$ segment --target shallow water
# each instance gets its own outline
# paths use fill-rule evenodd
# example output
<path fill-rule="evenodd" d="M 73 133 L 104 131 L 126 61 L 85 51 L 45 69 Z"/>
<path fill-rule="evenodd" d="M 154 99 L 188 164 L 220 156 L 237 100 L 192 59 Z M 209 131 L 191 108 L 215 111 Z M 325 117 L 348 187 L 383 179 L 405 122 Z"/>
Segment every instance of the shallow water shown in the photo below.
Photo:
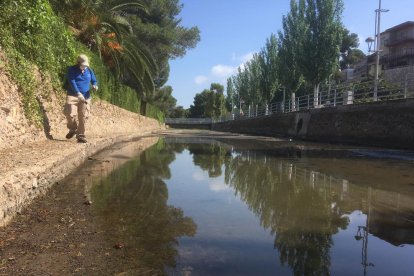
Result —
<path fill-rule="evenodd" d="M 129 260 L 136 258 L 151 272 L 161 271 L 170 275 L 414 275 L 414 162 L 408 157 L 393 159 L 396 155 L 372 154 L 370 149 L 358 150 L 307 149 L 302 147 L 274 147 L 270 149 L 253 141 L 236 142 L 232 140 L 188 139 L 175 139 L 165 138 L 137 158 L 131 160 L 92 188 L 93 209 L 110 240 L 123 242 L 125 253 Z"/>

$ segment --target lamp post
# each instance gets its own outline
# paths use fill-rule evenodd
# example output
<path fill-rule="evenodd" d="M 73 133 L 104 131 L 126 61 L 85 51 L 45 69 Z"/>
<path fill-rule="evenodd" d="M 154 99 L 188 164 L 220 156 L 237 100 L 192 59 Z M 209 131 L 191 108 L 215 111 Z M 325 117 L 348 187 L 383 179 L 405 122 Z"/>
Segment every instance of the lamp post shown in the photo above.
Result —
<path fill-rule="evenodd" d="M 242 104 L 244 104 L 245 103 L 243 99 L 241 97 L 239 100 L 239 115 L 244 115 L 242 108 Z"/>
<path fill-rule="evenodd" d="M 375 9 L 376 15 L 375 30 L 376 40 L 375 47 L 376 59 L 375 72 L 374 93 L 374 101 L 378 101 L 378 94 L 379 74 L 380 53 L 381 51 L 381 13 L 385 12 L 389 12 L 389 10 L 387 9 L 382 9 L 382 0 L 379 0 L 379 7 L 376 11 Z"/>
<path fill-rule="evenodd" d="M 362 240 L 362 261 L 361 263 L 363 267 L 363 276 L 367 275 L 369 266 L 370 267 L 372 267 L 376 266 L 372 263 L 368 261 L 368 241 L 370 229 L 370 221 L 371 209 L 372 195 L 372 191 L 371 187 L 369 188 L 368 189 L 368 197 L 367 201 L 368 205 L 368 211 L 366 215 L 366 221 L 365 226 L 358 226 L 358 229 L 356 234 L 354 237 L 356 241 L 358 241 Z"/>
<path fill-rule="evenodd" d="M 372 50 L 372 46 L 375 41 L 375 39 L 371 37 L 368 37 L 365 41 L 368 45 L 368 52 L 370 53 L 375 51 Z"/>
<path fill-rule="evenodd" d="M 375 42 L 375 39 L 373 37 L 369 37 L 364 41 L 367 43 L 368 47 L 368 55 L 369 57 L 370 53 L 374 53 L 375 51 L 375 46 L 374 44 L 374 49 L 373 51 L 372 47 Z M 369 77 L 370 69 L 372 68 L 368 68 L 368 62 L 369 60 L 367 56 L 367 74 Z"/>

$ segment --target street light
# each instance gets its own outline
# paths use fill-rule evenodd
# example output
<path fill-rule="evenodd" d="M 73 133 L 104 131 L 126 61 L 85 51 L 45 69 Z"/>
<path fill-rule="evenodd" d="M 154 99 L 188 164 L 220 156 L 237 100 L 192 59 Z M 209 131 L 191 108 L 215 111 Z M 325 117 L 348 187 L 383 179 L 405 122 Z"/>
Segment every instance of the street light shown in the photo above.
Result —
<path fill-rule="evenodd" d="M 372 54 L 370 53 L 375 53 L 375 50 L 372 50 L 372 47 L 375 42 L 375 39 L 373 37 L 369 37 L 364 41 L 367 43 L 368 47 L 368 55 Z M 368 67 L 368 56 L 367 59 L 367 69 L 366 69 L 369 76 L 370 70 L 372 68 Z M 374 47 L 375 49 L 375 46 Z"/>
<path fill-rule="evenodd" d="M 372 50 L 372 46 L 375 41 L 375 39 L 371 37 L 368 37 L 365 41 L 368 45 L 368 53 L 375 52 Z"/>
<path fill-rule="evenodd" d="M 376 42 L 375 46 L 376 60 L 375 73 L 374 94 L 374 101 L 378 101 L 378 94 L 379 74 L 379 69 L 381 45 L 381 33 L 380 29 L 381 25 L 381 13 L 385 12 L 389 12 L 389 10 L 387 9 L 382 9 L 382 0 L 379 0 L 379 7 L 376 11 L 375 9 L 376 15 L 375 30 Z"/>
<path fill-rule="evenodd" d="M 242 108 L 242 104 L 243 104 L 246 102 L 242 99 L 240 99 L 239 102 L 239 114 L 242 115 L 244 114 Z"/>

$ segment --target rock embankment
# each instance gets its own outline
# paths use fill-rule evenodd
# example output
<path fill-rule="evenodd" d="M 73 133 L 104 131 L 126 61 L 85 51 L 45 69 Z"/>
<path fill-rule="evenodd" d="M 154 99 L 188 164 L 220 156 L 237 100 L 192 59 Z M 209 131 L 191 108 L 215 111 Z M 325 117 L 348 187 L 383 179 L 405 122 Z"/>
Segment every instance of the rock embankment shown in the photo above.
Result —
<path fill-rule="evenodd" d="M 22 99 L 17 86 L 0 63 L 0 226 L 6 224 L 15 213 L 19 211 L 35 197 L 45 191 L 53 184 L 59 181 L 79 166 L 90 156 L 103 149 L 115 143 L 129 140 L 163 128 L 162 124 L 157 121 L 120 108 L 100 100 L 95 100 L 92 105 L 92 115 L 88 122 L 87 133 L 88 143 L 84 145 L 77 144 L 75 140 L 66 141 L 65 136 L 67 132 L 65 118 L 63 114 L 64 96 L 61 91 L 55 91 L 48 79 L 40 74 L 34 73 L 41 90 L 36 97 L 43 113 L 43 126 L 36 126 L 25 118 Z M 4 61 L 4 57 L 0 54 L 0 61 Z"/>

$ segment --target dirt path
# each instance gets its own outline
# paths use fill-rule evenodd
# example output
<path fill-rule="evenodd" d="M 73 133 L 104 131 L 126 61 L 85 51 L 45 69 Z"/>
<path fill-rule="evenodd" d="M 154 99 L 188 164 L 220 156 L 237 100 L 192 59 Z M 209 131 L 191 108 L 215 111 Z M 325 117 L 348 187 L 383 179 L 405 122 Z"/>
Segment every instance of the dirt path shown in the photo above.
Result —
<path fill-rule="evenodd" d="M 119 270 L 121 266 L 130 272 L 121 275 L 152 275 L 151 271 L 146 271 L 137 260 L 129 260 L 122 250 L 122 241 L 111 240 L 107 238 L 108 234 L 98 228 L 96 220 L 92 213 L 88 192 L 91 185 L 124 163 L 132 157 L 139 155 L 142 151 L 155 143 L 159 139 L 155 137 L 143 137 L 127 143 L 119 144 L 101 152 L 88 160 L 82 167 L 68 176 L 65 181 L 54 186 L 45 196 L 39 197 L 27 208 L 17 215 L 9 225 L 0 230 L 0 275 L 112 275 L 124 272 Z M 20 157 L 7 165 L 9 169 L 16 169 L 15 164 L 21 169 L 30 163 L 39 164 L 34 166 L 39 166 L 45 162 L 44 157 L 55 154 L 58 150 L 54 141 L 41 144 L 43 155 L 31 157 L 30 148 L 35 153 L 39 152 L 39 145 L 33 145 L 23 150 L 24 154 L 16 155 Z M 72 146 L 72 142 L 58 142 L 64 144 L 62 155 Z M 2 168 L 2 174 L 7 169 Z M 48 158 L 46 162 L 53 162 Z"/>

